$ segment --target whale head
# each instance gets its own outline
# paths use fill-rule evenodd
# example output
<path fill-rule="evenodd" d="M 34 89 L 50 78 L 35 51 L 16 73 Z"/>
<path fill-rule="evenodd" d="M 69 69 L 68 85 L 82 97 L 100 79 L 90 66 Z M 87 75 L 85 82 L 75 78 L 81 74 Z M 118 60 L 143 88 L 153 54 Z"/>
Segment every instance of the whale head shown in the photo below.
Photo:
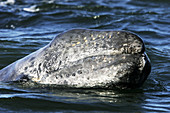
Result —
<path fill-rule="evenodd" d="M 151 70 L 151 66 L 150 61 L 145 51 L 145 46 L 141 38 L 135 34 L 130 32 L 124 31 L 114 31 L 110 30 L 106 31 L 102 30 L 76 29 L 73 29 L 60 34 L 53 39 L 48 45 L 25 57 L 19 60 L 8 66 L 0 71 L 0 81 L 16 81 L 24 79 L 36 82 L 42 84 L 51 84 L 82 88 L 111 88 L 115 87 L 122 88 L 136 88 L 141 86 L 147 78 Z"/>

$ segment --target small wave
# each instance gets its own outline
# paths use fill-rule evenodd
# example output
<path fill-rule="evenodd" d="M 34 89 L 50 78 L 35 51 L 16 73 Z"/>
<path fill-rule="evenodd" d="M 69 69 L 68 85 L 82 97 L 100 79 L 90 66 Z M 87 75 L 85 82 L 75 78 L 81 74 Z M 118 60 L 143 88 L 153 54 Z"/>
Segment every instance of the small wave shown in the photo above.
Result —
<path fill-rule="evenodd" d="M 153 93 L 149 98 L 145 100 L 145 104 L 142 106 L 149 111 L 150 110 L 154 110 L 156 112 L 169 112 L 169 103 L 170 105 L 169 99 L 166 98 L 170 95 L 170 93 L 168 92 L 156 92 L 158 93 Z M 160 100 L 159 97 L 163 98 Z M 150 103 L 151 102 L 153 103 Z"/>

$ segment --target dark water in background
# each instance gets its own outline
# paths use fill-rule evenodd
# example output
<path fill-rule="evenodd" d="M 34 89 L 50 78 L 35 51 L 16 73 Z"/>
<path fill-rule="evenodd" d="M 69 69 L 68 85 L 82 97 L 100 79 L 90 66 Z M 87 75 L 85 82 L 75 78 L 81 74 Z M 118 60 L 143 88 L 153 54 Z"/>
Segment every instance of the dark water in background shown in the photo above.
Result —
<path fill-rule="evenodd" d="M 35 86 L 30 88 L 18 84 L 0 83 L 0 112 L 4 112 L 8 111 L 13 112 L 45 112 L 49 111 L 54 112 L 138 112 L 157 112 L 170 111 L 170 35 L 170 0 L 92 0 L 7 0 L 9 1 L 0 0 L 0 69 L 34 51 L 42 47 L 48 43 L 59 33 L 72 28 L 110 29 L 115 30 L 126 30 L 134 32 L 141 36 L 145 43 L 147 51 L 152 63 L 152 71 L 148 79 L 140 89 L 123 91 L 98 89 L 94 90 L 70 89 L 59 89 L 52 87 L 42 87 L 40 88 Z"/>

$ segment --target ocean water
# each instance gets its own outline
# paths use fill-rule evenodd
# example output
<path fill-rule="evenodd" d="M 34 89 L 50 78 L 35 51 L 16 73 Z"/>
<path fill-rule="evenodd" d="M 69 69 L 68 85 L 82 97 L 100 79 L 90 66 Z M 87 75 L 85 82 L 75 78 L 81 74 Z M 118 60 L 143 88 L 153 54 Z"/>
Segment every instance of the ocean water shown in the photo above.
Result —
<path fill-rule="evenodd" d="M 103 113 L 108 112 L 166 112 L 170 111 L 170 0 L 92 0 L 0 0 L 0 69 L 19 59 L 44 46 L 50 42 L 56 35 L 64 31 L 74 28 L 102 29 L 107 30 L 109 29 L 114 30 L 125 30 L 133 32 L 139 35 L 143 40 L 145 44 L 147 53 L 151 60 L 152 66 L 152 70 L 147 80 L 141 88 L 130 90 L 121 90 L 91 89 L 60 89 L 53 87 L 42 87 L 33 85 L 32 87 L 26 85 L 11 83 L 0 83 L 0 112 L 94 112 L 98 113 L 99 112 Z"/>

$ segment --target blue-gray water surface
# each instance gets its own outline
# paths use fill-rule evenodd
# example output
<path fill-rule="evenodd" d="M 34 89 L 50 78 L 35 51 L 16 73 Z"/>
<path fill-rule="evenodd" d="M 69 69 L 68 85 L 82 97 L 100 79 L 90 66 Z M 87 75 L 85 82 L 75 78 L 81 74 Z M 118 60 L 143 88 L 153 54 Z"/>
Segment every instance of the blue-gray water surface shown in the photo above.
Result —
<path fill-rule="evenodd" d="M 83 28 L 98 29 L 127 30 L 138 34 L 142 38 L 145 43 L 147 53 L 151 60 L 152 66 L 152 72 L 142 87 L 138 89 L 128 90 L 121 90 L 91 89 L 61 89 L 54 87 L 36 86 L 34 85 L 30 86 L 14 83 L 0 83 L 0 112 L 166 112 L 170 111 L 170 0 L 92 0 L 0 0 L 0 69 L 19 59 L 44 46 L 50 42 L 56 35 L 64 31 L 74 28 Z"/>

